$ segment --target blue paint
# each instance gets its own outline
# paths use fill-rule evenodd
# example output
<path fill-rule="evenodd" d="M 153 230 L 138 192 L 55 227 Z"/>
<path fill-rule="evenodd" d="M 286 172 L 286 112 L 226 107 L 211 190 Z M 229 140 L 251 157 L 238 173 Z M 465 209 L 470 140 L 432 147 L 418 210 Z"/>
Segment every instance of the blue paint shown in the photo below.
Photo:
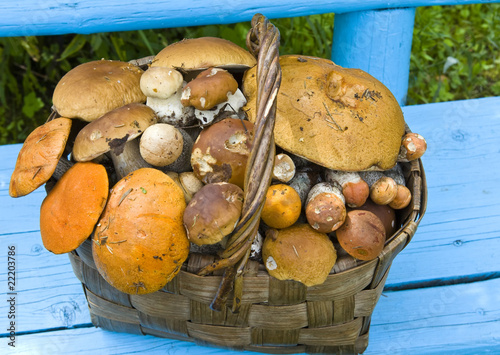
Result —
<path fill-rule="evenodd" d="M 400 104 L 404 105 L 407 93 L 409 76 L 410 56 L 414 22 L 415 8 L 398 9 L 356 12 L 341 14 L 335 16 L 332 50 L 332 60 L 340 66 L 350 68 L 358 68 L 367 72 L 385 84 L 394 95 Z"/>

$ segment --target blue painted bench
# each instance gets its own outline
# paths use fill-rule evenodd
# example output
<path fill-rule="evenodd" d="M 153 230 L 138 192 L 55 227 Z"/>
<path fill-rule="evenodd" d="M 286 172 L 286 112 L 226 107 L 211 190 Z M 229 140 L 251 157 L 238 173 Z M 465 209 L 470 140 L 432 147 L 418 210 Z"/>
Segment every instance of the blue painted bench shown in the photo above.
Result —
<path fill-rule="evenodd" d="M 423 159 L 427 177 L 429 199 L 426 214 L 413 240 L 394 260 L 385 288 L 372 317 L 369 346 L 364 354 L 421 354 L 438 353 L 471 354 L 500 352 L 500 195 L 498 187 L 500 183 L 500 97 L 402 107 L 410 128 L 426 137 L 429 148 Z M 255 1 L 135 1 L 121 0 L 75 2 L 56 0 L 20 0 L 0 3 L 0 36 L 46 35 L 162 28 L 247 21 L 258 11 L 271 19 L 331 12 L 336 12 L 332 59 L 341 66 L 362 68 L 382 81 L 394 92 L 400 103 L 404 104 L 407 89 L 414 14 L 417 6 L 487 3 L 496 1 L 409 0 L 393 1 L 314 0 L 284 1 L 279 0 Z M 168 339 L 108 332 L 92 326 L 80 282 L 73 274 L 68 258 L 51 254 L 42 247 L 39 232 L 39 207 L 46 193 L 43 188 L 23 198 L 13 199 L 8 196 L 9 181 L 21 144 L 0 146 L 0 353 L 41 354 L 94 353 L 99 354 L 159 353 L 178 354 L 238 354 L 242 352 L 216 349 Z M 9 246 L 16 246 L 16 348 L 9 347 L 9 313 L 12 309 L 9 300 L 7 265 Z"/>

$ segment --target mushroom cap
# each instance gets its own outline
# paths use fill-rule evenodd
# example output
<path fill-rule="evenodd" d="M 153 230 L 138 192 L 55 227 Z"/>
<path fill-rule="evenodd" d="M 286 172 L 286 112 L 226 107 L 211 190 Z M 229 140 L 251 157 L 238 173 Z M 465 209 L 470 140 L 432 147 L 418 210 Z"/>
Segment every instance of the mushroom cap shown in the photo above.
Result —
<path fill-rule="evenodd" d="M 182 222 L 182 216 L 186 206 L 183 193 L 173 180 L 161 171 L 151 168 L 142 168 L 131 173 L 119 181 L 113 188 L 106 206 L 94 233 L 92 246 L 94 261 L 99 272 L 108 283 L 120 291 L 130 294 L 142 294 L 154 292 L 165 286 L 179 271 L 189 252 L 189 243 Z"/>
<path fill-rule="evenodd" d="M 300 196 L 294 188 L 285 184 L 276 184 L 270 186 L 267 190 L 263 208 L 261 214 L 262 221 L 272 228 L 280 229 L 288 227 L 294 224 L 298 219 L 300 215 L 302 207 Z"/>
<path fill-rule="evenodd" d="M 143 93 L 148 97 L 163 99 L 166 99 L 170 97 L 180 89 L 182 88 L 183 82 L 183 77 L 181 73 L 175 69 L 163 67 L 153 67 L 144 72 L 140 79 L 140 86 Z"/>
<path fill-rule="evenodd" d="M 322 284 L 326 279 L 337 259 L 337 254 L 333 244 L 326 234 L 318 232 L 307 224 L 298 224 L 287 228 L 278 230 L 269 230 L 263 243 L 262 254 L 263 260 L 267 270 L 270 275 L 280 280 L 294 280 L 302 283 L 308 286 L 312 286 Z"/>
<path fill-rule="evenodd" d="M 162 167 L 170 164 L 177 160 L 183 151 L 183 136 L 179 130 L 172 125 L 165 123 L 157 123 L 148 127 L 143 133 L 140 140 L 140 153 L 144 160 L 150 164 L 155 166 Z"/>
<path fill-rule="evenodd" d="M 408 206 L 410 203 L 412 199 L 412 194 L 410 190 L 404 185 L 400 185 L 398 184 L 397 186 L 396 195 L 395 197 L 389 204 L 390 207 L 396 209 L 402 209 Z"/>
<path fill-rule="evenodd" d="M 246 50 L 230 41 L 224 39 L 213 37 L 200 37 L 202 38 L 186 39 L 169 45 L 163 49 L 157 54 L 152 62 L 151 67 L 161 66 L 168 67 L 190 71 L 190 70 L 205 69 L 212 67 L 235 68 L 241 67 L 246 68 L 256 65 L 256 59 Z"/>
<path fill-rule="evenodd" d="M 247 161 L 250 154 L 253 143 L 253 129 L 254 125 L 251 122 L 233 118 L 227 118 L 211 125 L 200 133 L 193 147 L 191 157 L 191 164 L 194 172 L 203 183 L 224 182 L 234 183 L 243 189 Z"/>
<path fill-rule="evenodd" d="M 376 258 L 383 250 L 386 237 L 385 227 L 379 218 L 372 212 L 364 210 L 353 210 L 348 212 L 345 222 L 336 232 L 337 240 L 344 250 L 352 256 L 361 260 L 371 260 Z"/>
<path fill-rule="evenodd" d="M 302 157 L 324 167 L 335 170 L 356 171 L 371 169 L 385 170 L 395 166 L 401 143 L 401 139 L 405 132 L 405 123 L 401 108 L 391 92 L 380 82 L 365 72 L 358 69 L 345 69 L 326 59 L 294 55 L 280 56 L 282 79 L 277 99 L 277 109 L 274 133 L 276 144 L 285 150 Z M 249 101 L 245 107 L 250 121 L 255 122 L 257 93 L 256 82 L 256 67 L 246 71 L 243 81 L 243 91 Z"/>
<path fill-rule="evenodd" d="M 372 201 L 378 204 L 383 205 L 389 204 L 397 195 L 398 186 L 394 179 L 387 176 L 383 176 L 375 182 L 370 188 L 370 197 Z"/>
<path fill-rule="evenodd" d="M 199 245 L 218 243 L 233 231 L 240 218 L 243 204 L 243 190 L 239 187 L 233 184 L 223 182 L 217 183 L 207 184 L 200 189 L 189 202 L 184 213 L 183 220 L 189 240 L 193 243 Z"/>
<path fill-rule="evenodd" d="M 329 233 L 339 228 L 344 223 L 346 216 L 346 212 L 345 199 L 339 187 L 332 183 L 326 182 L 322 182 L 313 186 L 309 192 L 305 208 L 306 219 L 311 226 L 317 231 L 325 233 Z"/>
<path fill-rule="evenodd" d="M 140 68 L 126 62 L 107 60 L 99 60 L 81 64 L 67 72 L 60 80 L 56 86 L 53 95 L 53 104 L 60 115 L 70 118 L 78 118 L 89 122 L 94 120 L 114 109 L 130 103 L 139 102 L 145 102 L 146 98 L 140 88 L 140 79 L 143 72 Z"/>
<path fill-rule="evenodd" d="M 46 249 L 56 254 L 68 253 L 74 250 L 90 236 L 106 204 L 109 189 L 107 172 L 103 165 L 90 162 L 75 163 L 61 178 L 43 200 L 40 212 L 40 231 L 43 243 Z"/>
<path fill-rule="evenodd" d="M 382 222 L 385 228 L 386 233 L 386 237 L 392 236 L 396 232 L 399 227 L 397 223 L 397 217 L 394 209 L 388 205 L 381 205 L 374 203 L 371 199 L 367 199 L 365 203 L 361 206 L 352 208 L 352 209 L 369 211 L 375 214 Z"/>
<path fill-rule="evenodd" d="M 48 181 L 56 169 L 57 164 L 63 153 L 69 136 L 72 123 L 72 119 L 61 117 L 56 119 L 49 121 L 33 130 L 26 139 L 19 153 L 14 170 L 11 177 L 9 188 L 9 195 L 12 197 L 19 197 L 27 195 Z"/>
<path fill-rule="evenodd" d="M 121 153 L 126 142 L 131 140 L 143 133 L 145 129 L 156 122 L 155 112 L 149 107 L 143 104 L 137 103 L 132 103 L 113 110 L 85 126 L 78 134 L 75 140 L 72 153 L 73 157 L 76 161 L 89 161 L 111 150 L 117 155 Z"/>

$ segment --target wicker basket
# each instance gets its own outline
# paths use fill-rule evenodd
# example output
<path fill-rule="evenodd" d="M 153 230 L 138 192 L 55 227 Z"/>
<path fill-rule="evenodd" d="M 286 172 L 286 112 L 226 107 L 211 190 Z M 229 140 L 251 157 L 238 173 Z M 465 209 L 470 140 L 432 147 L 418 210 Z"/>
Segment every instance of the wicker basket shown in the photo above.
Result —
<path fill-rule="evenodd" d="M 403 164 L 407 184 L 413 195 L 412 204 L 400 212 L 401 228 L 387 240 L 386 246 L 377 259 L 361 263 L 346 271 L 330 274 L 323 284 L 311 287 L 292 281 L 280 281 L 269 276 L 262 265 L 240 256 L 247 252 L 242 246 L 255 231 L 266 189 L 270 181 L 269 163 L 274 155 L 274 144 L 272 132 L 274 125 L 275 99 L 281 76 L 278 60 L 279 33 L 262 15 L 255 15 L 247 41 L 250 51 L 258 58 L 259 99 L 255 138 L 257 143 L 251 156 L 246 180 L 244 216 L 231 240 L 236 251 L 227 257 L 238 254 L 244 262 L 231 267 L 237 276 L 238 284 L 232 292 L 227 286 L 230 276 L 218 272 L 199 277 L 199 269 L 214 262 L 211 256 L 191 255 L 177 276 L 160 291 L 145 295 L 128 295 L 113 288 L 101 277 L 93 262 L 90 238 L 69 256 L 74 272 L 83 285 L 93 324 L 111 331 L 153 335 L 225 348 L 271 353 L 362 353 L 367 347 L 371 315 L 382 291 L 393 259 L 410 242 L 425 211 L 426 199 L 426 183 L 421 160 Z M 235 313 L 228 307 L 213 304 L 215 298 L 220 300 L 220 292 L 231 295 L 236 292 L 239 311 Z M 228 297 L 227 305 L 234 305 L 233 297 Z"/>

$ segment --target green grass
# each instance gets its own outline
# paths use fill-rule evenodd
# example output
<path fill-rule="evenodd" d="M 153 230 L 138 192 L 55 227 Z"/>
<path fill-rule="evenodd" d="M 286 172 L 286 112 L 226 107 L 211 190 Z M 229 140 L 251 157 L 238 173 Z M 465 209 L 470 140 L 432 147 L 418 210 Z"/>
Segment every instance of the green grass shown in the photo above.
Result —
<path fill-rule="evenodd" d="M 210 26 L 95 34 L 12 38 L 0 38 L 0 57 L 2 64 L 0 71 L 0 144 L 22 142 L 33 129 L 44 122 L 50 111 L 52 91 L 63 74 L 80 63 L 101 58 L 127 60 L 155 54 L 167 45 L 186 37 L 213 36 L 226 38 L 244 47 L 250 22 L 221 26 Z M 429 7 L 417 9 L 411 61 L 408 104 L 415 104 L 455 100 L 500 95 L 500 4 L 479 4 L 444 7 Z M 281 32 L 280 54 L 303 54 L 326 58 L 330 57 L 334 18 L 333 14 L 293 18 L 277 19 L 272 21 Z"/>

